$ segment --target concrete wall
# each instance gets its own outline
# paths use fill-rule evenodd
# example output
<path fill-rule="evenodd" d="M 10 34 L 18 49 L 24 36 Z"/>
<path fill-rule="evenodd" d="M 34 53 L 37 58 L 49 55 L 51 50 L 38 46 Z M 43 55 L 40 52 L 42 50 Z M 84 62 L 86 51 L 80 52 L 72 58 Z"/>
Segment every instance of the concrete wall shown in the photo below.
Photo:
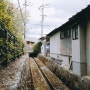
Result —
<path fill-rule="evenodd" d="M 90 77 L 90 22 L 89 20 L 87 24 L 86 37 L 86 51 L 87 63 L 87 75 L 89 75 Z"/>
<path fill-rule="evenodd" d="M 56 63 L 51 62 L 54 61 L 50 58 L 47 58 L 40 55 L 38 57 L 46 66 L 60 78 L 66 85 L 67 86 L 71 89 L 69 90 L 90 90 L 90 77 L 86 76 L 82 77 L 80 77 L 72 72 L 72 71 L 69 70 L 64 68 L 65 67 L 60 67 L 62 66 Z"/>
<path fill-rule="evenodd" d="M 58 59 L 60 58 L 60 32 L 59 32 L 54 35 L 50 37 L 50 57 L 52 57 Z"/>

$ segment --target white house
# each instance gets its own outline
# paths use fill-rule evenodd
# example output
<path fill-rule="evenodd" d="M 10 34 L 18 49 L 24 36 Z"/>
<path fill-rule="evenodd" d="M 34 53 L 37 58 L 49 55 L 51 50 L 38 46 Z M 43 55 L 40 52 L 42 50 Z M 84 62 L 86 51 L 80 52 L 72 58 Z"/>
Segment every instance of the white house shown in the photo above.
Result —
<path fill-rule="evenodd" d="M 47 35 L 48 36 L 50 37 L 50 57 L 57 59 L 62 60 L 62 66 L 63 66 L 66 67 L 64 66 L 70 67 L 72 64 L 72 71 L 76 74 L 80 76 L 85 75 L 89 75 L 90 77 L 90 54 L 89 56 L 90 52 L 90 6 L 87 7 L 81 11 L 79 12 L 68 20 L 66 23 L 54 30 Z"/>
<path fill-rule="evenodd" d="M 71 30 L 69 29 L 66 30 L 64 27 L 66 24 L 62 25 L 61 27 L 57 28 L 51 32 L 46 36 L 49 36 L 50 38 L 50 57 L 59 61 L 60 63 L 61 61 L 61 65 L 65 67 L 70 68 L 72 55 L 72 43 L 71 34 Z M 60 29 L 61 28 L 63 29 Z"/>
<path fill-rule="evenodd" d="M 87 7 L 80 12 L 75 15 L 69 19 L 69 22 L 73 22 L 73 24 L 76 24 L 71 28 L 72 32 L 72 58 L 73 72 L 79 75 L 90 75 L 90 54 L 89 56 L 90 52 L 90 6 Z"/>

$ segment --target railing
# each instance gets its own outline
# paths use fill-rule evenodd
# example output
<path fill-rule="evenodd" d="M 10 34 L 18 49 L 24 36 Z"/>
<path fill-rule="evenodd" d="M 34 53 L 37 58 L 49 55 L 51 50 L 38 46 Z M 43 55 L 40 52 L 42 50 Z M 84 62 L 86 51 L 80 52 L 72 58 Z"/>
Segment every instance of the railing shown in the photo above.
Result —
<path fill-rule="evenodd" d="M 5 66 L 6 66 L 11 62 L 16 60 L 16 58 L 19 58 L 24 52 L 23 51 L 23 47 L 24 47 L 23 43 L 22 43 L 19 41 L 18 40 L 11 32 L 7 30 L 0 27 L 0 67 Z"/>

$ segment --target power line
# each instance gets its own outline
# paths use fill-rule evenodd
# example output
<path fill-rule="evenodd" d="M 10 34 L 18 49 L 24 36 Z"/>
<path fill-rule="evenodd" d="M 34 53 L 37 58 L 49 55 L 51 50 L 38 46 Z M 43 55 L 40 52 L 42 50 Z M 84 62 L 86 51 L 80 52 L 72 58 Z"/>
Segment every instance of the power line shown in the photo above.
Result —
<path fill-rule="evenodd" d="M 22 11 L 19 0 L 17 0 L 20 11 L 21 16 L 24 26 L 24 39 L 25 37 L 25 21 L 24 20 Z"/>
<path fill-rule="evenodd" d="M 19 7 L 22 20 L 24 24 L 24 39 L 26 36 L 25 35 L 26 31 L 25 33 L 26 27 L 26 19 L 25 21 L 26 17 L 26 6 L 29 6 L 27 4 L 27 0 L 25 0 L 25 5 L 24 3 L 25 7 L 25 19 L 24 19 L 22 11 L 19 0 L 17 0 Z"/>
<path fill-rule="evenodd" d="M 20 4 L 19 0 L 17 0 L 19 6 L 21 17 L 24 24 L 25 22 L 23 16 L 22 10 Z"/>

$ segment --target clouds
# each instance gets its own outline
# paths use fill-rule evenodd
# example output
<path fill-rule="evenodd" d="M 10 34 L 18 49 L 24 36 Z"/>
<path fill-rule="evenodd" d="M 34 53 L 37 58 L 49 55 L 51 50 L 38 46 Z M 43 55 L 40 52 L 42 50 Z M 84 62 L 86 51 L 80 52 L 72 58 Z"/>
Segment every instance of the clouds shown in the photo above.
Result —
<path fill-rule="evenodd" d="M 78 12 L 82 10 L 81 9 L 85 8 L 89 3 L 90 5 L 90 0 L 27 0 L 27 2 L 30 2 L 30 6 L 27 6 L 27 11 L 29 12 L 29 16 L 32 16 L 27 18 L 29 18 L 29 21 L 27 23 L 27 36 L 30 37 L 28 36 L 40 37 L 41 33 L 41 15 L 42 13 L 40 9 L 39 11 L 39 7 L 43 4 L 41 3 L 48 4 L 49 4 L 48 8 L 46 8 L 44 9 L 44 13 L 46 16 L 44 19 L 44 25 L 48 25 L 49 26 L 44 26 L 44 34 L 47 34 L 55 28 L 59 27 L 60 26 L 67 21 L 67 20 Z M 22 5 L 24 2 L 24 0 L 19 0 L 21 3 Z M 12 0 L 14 1 L 16 0 Z"/>
<path fill-rule="evenodd" d="M 44 25 L 50 25 L 48 26 L 44 26 L 44 32 L 43 30 L 44 34 L 50 33 L 49 32 L 51 31 L 55 28 L 60 26 L 64 23 L 72 16 L 82 9 L 85 8 L 88 3 L 90 3 L 90 2 L 89 0 L 86 4 L 85 0 L 49 0 L 51 1 L 47 0 L 44 0 L 44 4 L 45 2 L 50 4 L 49 7 L 44 9 L 44 13 L 46 16 L 44 20 Z M 31 21 L 33 18 L 33 21 L 37 21 L 35 22 L 40 24 L 41 19 L 41 13 L 42 12 L 38 11 L 38 7 L 42 4 L 41 0 L 40 1 L 38 4 L 35 0 L 33 1 L 34 5 L 38 5 L 34 7 L 35 10 L 33 13 L 33 9 L 31 10 L 32 12 L 31 14 L 34 15 L 30 18 L 32 18 Z M 36 26 L 32 29 L 34 29 L 33 32 L 34 34 L 35 32 L 35 28 L 37 28 L 37 30 L 40 34 L 41 31 L 41 28 L 39 24 L 39 27 Z M 35 7 L 37 7 L 37 9 L 35 9 Z"/>

